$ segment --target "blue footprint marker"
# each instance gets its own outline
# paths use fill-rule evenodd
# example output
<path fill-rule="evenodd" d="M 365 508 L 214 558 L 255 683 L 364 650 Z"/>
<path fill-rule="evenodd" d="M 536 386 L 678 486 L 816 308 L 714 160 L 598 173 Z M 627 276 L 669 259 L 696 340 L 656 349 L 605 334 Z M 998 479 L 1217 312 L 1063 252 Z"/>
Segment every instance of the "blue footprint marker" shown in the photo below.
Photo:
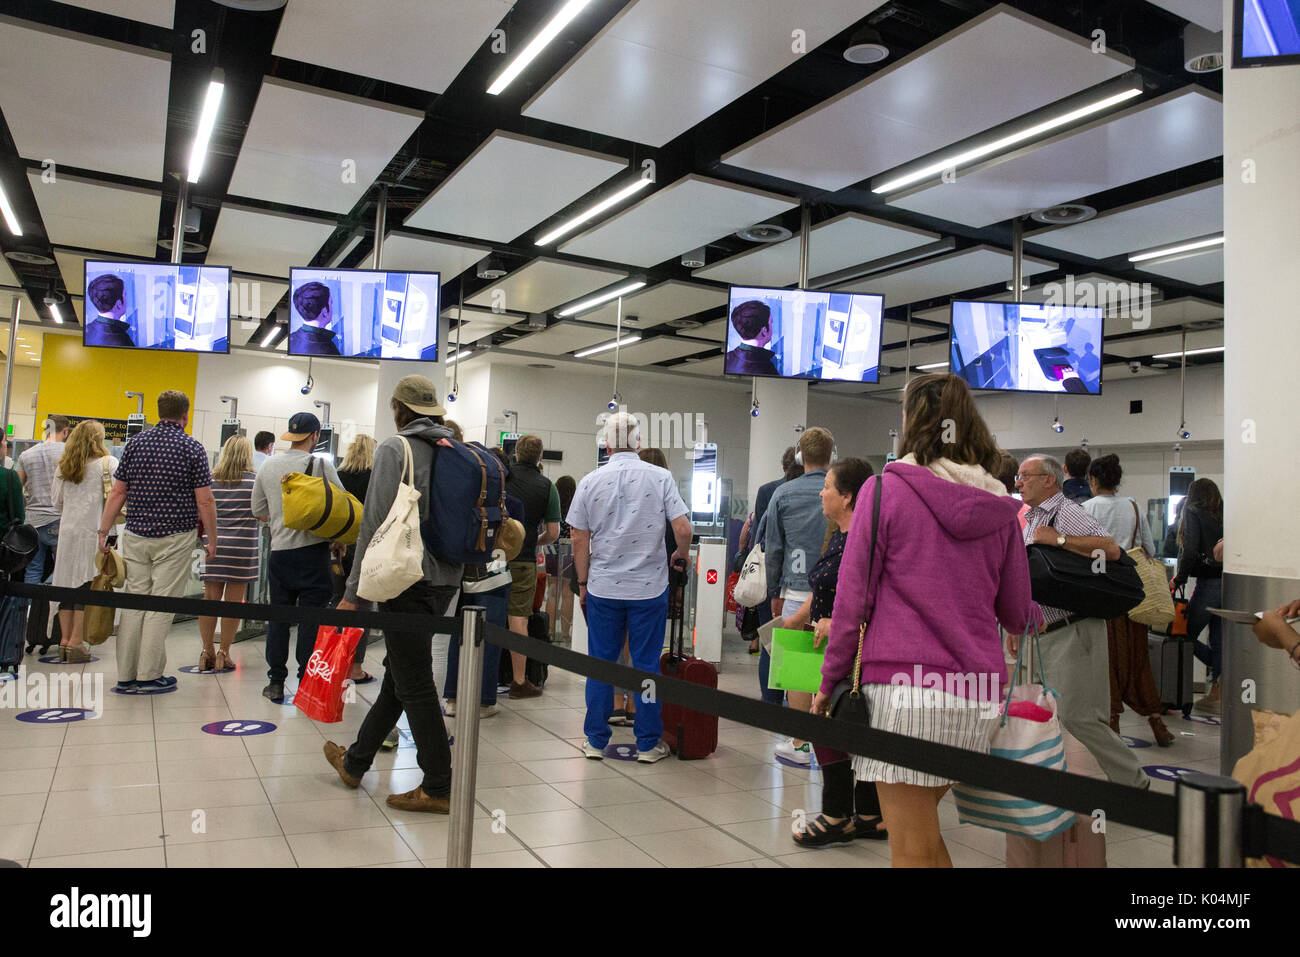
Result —
<path fill-rule="evenodd" d="M 1143 766 L 1143 770 L 1148 776 L 1158 780 L 1171 781 L 1176 781 L 1182 776 L 1187 774 L 1196 773 L 1195 769 L 1173 766 L 1159 765 Z"/>
<path fill-rule="evenodd" d="M 96 716 L 94 712 L 87 709 L 77 708 L 57 708 L 23 712 L 15 716 L 17 720 L 29 723 L 40 724 L 51 724 L 64 723 L 85 720 Z"/>
<path fill-rule="evenodd" d="M 630 761 L 635 761 L 637 757 L 637 748 L 635 744 L 625 743 L 609 743 L 604 752 L 605 757 L 617 760 Z"/>
<path fill-rule="evenodd" d="M 200 671 L 197 666 L 184 666 L 177 669 L 178 671 L 189 674 L 204 676 L 215 676 L 215 675 L 232 673 L 238 669 L 233 667 L 229 669 Z"/>
<path fill-rule="evenodd" d="M 1127 735 L 1121 735 L 1122 739 L 1129 748 L 1147 748 L 1152 746 L 1152 743 L 1144 740 L 1135 738 Z"/>
<path fill-rule="evenodd" d="M 219 736 L 238 736 L 258 735 L 272 732 L 278 729 L 276 725 L 269 722 L 240 719 L 213 722 L 203 725 L 201 730 L 206 733 Z"/>
<path fill-rule="evenodd" d="M 96 662 L 100 661 L 100 658 L 92 654 L 88 661 L 69 662 L 63 661 L 56 655 L 46 656 L 37 658 L 38 662 L 45 664 L 66 665 L 77 665 Z"/>

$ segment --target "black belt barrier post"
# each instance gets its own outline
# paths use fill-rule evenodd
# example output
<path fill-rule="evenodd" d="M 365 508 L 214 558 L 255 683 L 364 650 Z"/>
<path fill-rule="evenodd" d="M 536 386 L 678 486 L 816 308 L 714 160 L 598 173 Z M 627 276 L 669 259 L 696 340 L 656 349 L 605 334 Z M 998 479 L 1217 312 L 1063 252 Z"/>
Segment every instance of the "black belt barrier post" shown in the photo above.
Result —
<path fill-rule="evenodd" d="M 1174 862 L 1176 866 L 1188 868 L 1238 868 L 1243 867 L 1245 786 L 1231 778 L 1201 773 L 1191 773 L 1179 777 L 1176 784 L 1177 828 L 1175 835 Z"/>
<path fill-rule="evenodd" d="M 461 641 L 458 672 L 458 707 L 454 724 L 454 743 L 447 868 L 468 868 L 471 864 L 476 778 L 484 636 L 487 612 L 481 605 L 462 608 L 462 627 L 460 636 L 452 635 L 451 641 Z"/>

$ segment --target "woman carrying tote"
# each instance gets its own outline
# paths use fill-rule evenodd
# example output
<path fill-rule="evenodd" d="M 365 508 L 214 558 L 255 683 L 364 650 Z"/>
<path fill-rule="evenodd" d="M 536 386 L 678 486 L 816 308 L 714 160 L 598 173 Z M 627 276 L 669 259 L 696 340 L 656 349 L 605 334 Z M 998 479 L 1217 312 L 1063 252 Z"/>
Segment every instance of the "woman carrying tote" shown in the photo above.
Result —
<path fill-rule="evenodd" d="M 61 512 L 59 542 L 51 584 L 58 587 L 77 588 L 86 587 L 97 572 L 99 523 L 108 487 L 119 462 L 109 454 L 104 445 L 105 430 L 101 422 L 86 420 L 77 424 L 68 437 L 51 486 L 52 507 Z M 83 640 L 84 604 L 59 609 L 61 633 L 60 660 L 70 662 L 90 661 L 90 653 Z"/>
<path fill-rule="evenodd" d="M 1032 603 L 1028 564 L 1017 516 L 1019 505 L 994 476 L 1000 453 L 975 407 L 965 381 L 953 375 L 926 375 L 913 379 L 905 392 L 901 458 L 862 486 L 845 545 L 821 687 L 811 709 L 825 714 L 836 683 L 851 675 L 861 645 L 861 680 L 874 728 L 986 754 L 996 721 L 1006 667 L 998 625 L 1017 635 L 1027 631 L 1031 614 L 1041 622 Z M 876 783 L 894 867 L 952 867 L 941 835 L 937 804 L 954 781 L 866 757 L 852 758 L 856 779 Z M 873 499 L 876 483 L 883 483 L 878 528 L 873 540 Z"/>
<path fill-rule="evenodd" d="M 212 492 L 216 503 L 218 547 L 215 558 L 204 560 L 201 576 L 205 599 L 243 603 L 249 582 L 256 580 L 258 573 L 259 524 L 252 511 L 252 497 L 255 479 L 252 443 L 245 437 L 236 435 L 227 440 L 212 474 Z M 230 651 L 240 619 L 226 618 L 221 619 L 221 650 L 213 650 L 218 620 L 215 616 L 199 616 L 202 649 L 198 666 L 200 671 L 225 671 L 235 667 Z"/>

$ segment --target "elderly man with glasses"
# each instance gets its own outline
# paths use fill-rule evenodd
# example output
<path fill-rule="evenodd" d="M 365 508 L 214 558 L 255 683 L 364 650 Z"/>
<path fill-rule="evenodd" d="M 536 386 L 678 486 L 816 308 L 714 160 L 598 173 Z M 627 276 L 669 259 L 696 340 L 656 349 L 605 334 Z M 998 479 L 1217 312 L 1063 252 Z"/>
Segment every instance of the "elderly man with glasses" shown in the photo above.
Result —
<path fill-rule="evenodd" d="M 1059 716 L 1063 727 L 1091 752 L 1111 782 L 1147 789 L 1151 784 L 1134 754 L 1109 726 L 1110 694 L 1108 646 L 1105 621 L 1042 605 L 1045 627 L 1039 643 L 1046 678 L 1060 695 Z M 1056 459 L 1044 454 L 1034 454 L 1022 462 L 1015 483 L 1028 510 L 1023 531 L 1025 543 L 1060 547 L 1089 557 L 1099 550 L 1110 561 L 1118 560 L 1123 550 L 1091 515 L 1063 494 L 1064 469 Z M 1014 655 L 1018 647 L 1018 636 L 1008 636 L 1008 648 Z"/>

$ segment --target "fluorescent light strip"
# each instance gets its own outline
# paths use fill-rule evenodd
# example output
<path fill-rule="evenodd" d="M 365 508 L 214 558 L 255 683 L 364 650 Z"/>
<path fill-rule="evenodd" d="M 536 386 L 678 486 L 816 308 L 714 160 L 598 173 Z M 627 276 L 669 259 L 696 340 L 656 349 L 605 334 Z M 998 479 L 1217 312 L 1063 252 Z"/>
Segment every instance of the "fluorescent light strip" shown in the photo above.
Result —
<path fill-rule="evenodd" d="M 259 346 L 264 349 L 273 342 L 277 340 L 283 326 L 277 323 L 272 328 L 264 337 Z"/>
<path fill-rule="evenodd" d="M 1131 262 L 1140 262 L 1178 254 L 1184 252 L 1189 252 L 1200 249 L 1207 249 L 1224 243 L 1224 236 L 1213 237 L 1213 238 L 1186 243 L 1149 252 L 1131 255 L 1127 258 Z"/>
<path fill-rule="evenodd" d="M 224 90 L 224 83 L 217 80 L 213 80 L 209 82 L 189 160 L 188 182 L 194 183 L 198 182 L 204 167 L 209 144 L 216 120 Z"/>
<path fill-rule="evenodd" d="M 592 0 L 568 0 L 541 30 L 516 57 L 487 89 L 488 94 L 497 95 L 504 91 L 509 85 L 578 14 L 589 4 Z"/>
<path fill-rule="evenodd" d="M 473 354 L 473 350 L 464 350 L 447 358 L 446 363 L 449 365 L 461 359 L 468 358 Z"/>
<path fill-rule="evenodd" d="M 917 366 L 918 370 L 924 371 L 941 368 L 947 368 L 949 364 L 946 360 L 945 362 L 940 362 Z"/>
<path fill-rule="evenodd" d="M 535 241 L 535 245 L 544 246 L 577 228 L 650 184 L 651 180 L 643 176 L 638 176 L 636 180 L 567 222 L 547 233 Z"/>
<path fill-rule="evenodd" d="M 932 163 L 913 172 L 902 175 L 873 188 L 872 192 L 878 194 L 890 192 L 932 177 L 950 169 L 967 164 L 1067 125 L 1140 95 L 1143 89 L 1135 86 L 1055 118 L 939 161 Z"/>
<path fill-rule="evenodd" d="M 574 358 L 583 358 L 613 349 L 617 347 L 627 346 L 641 341 L 641 336 L 637 335 L 618 340 L 613 341 L 574 353 Z"/>
<path fill-rule="evenodd" d="M 1185 352 L 1175 352 L 1156 355 L 1152 356 L 1153 359 L 1181 359 L 1184 355 L 1189 356 L 1216 353 L 1223 353 L 1225 346 L 1206 348 L 1193 350 L 1189 350 Z"/>
<path fill-rule="evenodd" d="M 49 307 L 54 320 L 58 324 L 63 324 L 64 319 L 57 303 L 53 303 Z"/>
<path fill-rule="evenodd" d="M 15 236 L 22 236 L 23 233 L 20 222 L 1 183 L 0 186 L 0 210 L 11 233 Z"/>
<path fill-rule="evenodd" d="M 602 304 L 646 286 L 646 281 L 636 281 L 601 294 L 589 298 L 558 312 L 557 317 L 567 317 Z"/>

